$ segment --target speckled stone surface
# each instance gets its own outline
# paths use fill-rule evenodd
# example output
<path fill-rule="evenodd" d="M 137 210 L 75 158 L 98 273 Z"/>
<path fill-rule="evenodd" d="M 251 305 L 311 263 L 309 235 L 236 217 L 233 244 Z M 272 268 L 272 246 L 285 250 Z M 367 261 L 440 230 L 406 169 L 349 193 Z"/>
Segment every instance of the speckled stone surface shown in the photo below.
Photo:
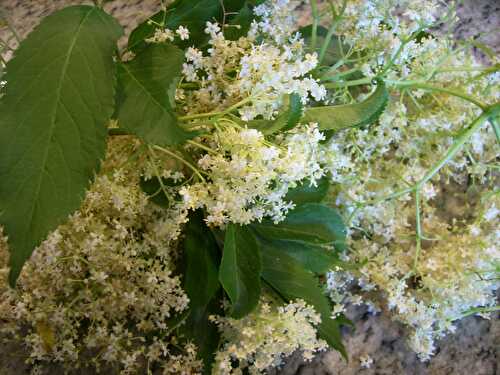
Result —
<path fill-rule="evenodd" d="M 304 363 L 297 353 L 289 360 L 281 371 L 276 371 L 273 375 L 394 375 L 493 375 L 500 374 L 500 327 L 498 316 L 492 321 L 485 320 L 477 317 L 470 317 L 463 320 L 458 324 L 456 334 L 448 336 L 439 343 L 439 348 L 436 355 L 428 362 L 421 362 L 405 343 L 406 332 L 403 326 L 391 320 L 388 314 L 370 315 L 365 308 L 354 308 L 350 307 L 346 315 L 355 323 L 355 330 L 349 329 L 344 330 L 344 343 L 349 354 L 349 362 L 344 361 L 337 352 L 329 352 L 318 355 L 311 363 Z M 360 359 L 367 356 L 374 360 L 370 367 L 366 368 L 362 366 Z"/>
<path fill-rule="evenodd" d="M 271 372 L 276 375 L 352 375 L 356 374 L 365 375 L 387 374 L 402 375 L 424 374 L 435 375 L 500 375 L 500 320 L 498 314 L 490 321 L 475 317 L 466 318 L 459 323 L 456 333 L 448 336 L 439 343 L 437 353 L 428 363 L 421 363 L 405 343 L 405 328 L 390 319 L 390 315 L 386 313 L 371 315 L 362 307 L 353 308 L 349 307 L 347 316 L 355 323 L 355 331 L 347 328 L 344 333 L 345 344 L 350 357 L 349 362 L 344 361 L 337 352 L 329 352 L 318 355 L 311 363 L 303 363 L 299 354 L 292 356 L 281 370 Z M 458 14 L 461 20 L 453 31 L 456 39 L 466 39 L 471 38 L 478 42 L 486 44 L 497 56 L 500 52 L 500 0 L 465 0 L 458 8 Z M 7 14 L 22 38 L 39 22 L 40 18 L 59 8 L 72 4 L 92 3 L 88 1 L 76 0 L 0 0 L 0 9 Z M 127 34 L 140 22 L 158 9 L 161 0 L 114 0 L 105 5 L 106 10 L 119 19 Z M 25 353 L 20 345 L 0 347 L 0 375 L 23 375 L 29 373 L 29 369 L 23 362 Z M 373 364 L 368 368 L 361 367 L 360 360 L 364 355 L 373 358 Z M 54 368 L 52 374 L 61 374 L 60 368 Z M 0 37 L 5 37 L 0 28 Z M 121 45 L 125 43 L 126 39 L 121 39 Z M 77 374 L 91 374 L 81 371 Z"/>

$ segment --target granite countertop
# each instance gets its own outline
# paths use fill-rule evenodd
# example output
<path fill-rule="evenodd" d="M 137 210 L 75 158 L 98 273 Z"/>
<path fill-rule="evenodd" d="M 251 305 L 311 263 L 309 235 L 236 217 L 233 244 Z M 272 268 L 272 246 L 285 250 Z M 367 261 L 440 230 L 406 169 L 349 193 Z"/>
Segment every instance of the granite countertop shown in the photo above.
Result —
<path fill-rule="evenodd" d="M 469 317 L 459 323 L 455 334 L 447 336 L 439 343 L 437 353 L 429 362 L 424 363 L 419 361 L 416 356 L 405 344 L 405 327 L 391 320 L 389 314 L 370 315 L 364 307 L 349 307 L 347 315 L 355 323 L 355 331 L 346 328 L 344 336 L 346 347 L 350 357 L 349 362 L 344 361 L 337 352 L 329 352 L 318 355 L 311 363 L 303 363 L 299 355 L 292 356 L 281 371 L 272 371 L 276 374 L 324 375 L 329 374 L 351 375 L 356 374 L 395 374 L 470 375 L 491 375 L 500 374 L 500 322 L 498 313 L 492 320 L 486 320 L 476 317 Z M 464 0 L 458 8 L 458 14 L 461 20 L 454 30 L 455 37 L 459 39 L 471 38 L 488 46 L 498 55 L 500 51 L 500 0 Z M 68 0 L 0 0 L 0 8 L 9 16 L 22 38 L 38 23 L 40 18 L 64 6 L 71 4 L 92 3 L 88 1 Z M 157 10 L 161 0 L 114 0 L 105 5 L 106 10 L 119 19 L 127 34 L 141 21 Z M 27 373 L 27 367 L 23 365 L 21 349 L 15 347 L 17 354 L 13 355 L 13 347 L 0 347 L 0 375 L 22 375 Z M 362 367 L 359 359 L 368 355 L 373 361 L 369 369 Z"/>

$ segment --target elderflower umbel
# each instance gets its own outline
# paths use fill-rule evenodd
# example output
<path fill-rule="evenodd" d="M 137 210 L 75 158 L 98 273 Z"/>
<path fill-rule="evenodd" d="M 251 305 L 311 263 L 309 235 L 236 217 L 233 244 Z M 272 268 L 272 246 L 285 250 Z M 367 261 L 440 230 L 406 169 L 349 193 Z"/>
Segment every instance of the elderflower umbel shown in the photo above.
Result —
<path fill-rule="evenodd" d="M 257 309 L 243 318 L 238 320 L 230 318 L 218 317 L 212 317 L 218 326 L 221 333 L 226 342 L 216 354 L 214 372 L 221 375 L 240 374 L 243 369 L 247 368 L 251 374 L 260 374 L 268 368 L 280 366 L 285 358 L 297 350 L 301 350 L 304 359 L 308 360 L 312 359 L 312 354 L 327 349 L 327 343 L 317 338 L 316 327 L 321 321 L 320 316 L 301 299 L 282 307 L 278 307 L 264 296 Z M 238 367 L 233 369 L 232 362 L 237 361 Z"/>
<path fill-rule="evenodd" d="M 318 65 L 317 54 L 304 52 L 304 42 L 299 33 L 293 33 L 295 26 L 293 12 L 298 3 L 297 1 L 272 0 L 256 7 L 254 10 L 259 19 L 252 24 L 249 33 L 235 41 L 226 39 L 217 23 L 207 22 L 205 32 L 210 37 L 207 55 L 194 48 L 189 48 L 186 52 L 186 62 L 183 67 L 183 74 L 186 81 L 198 84 L 201 88 L 190 92 L 183 102 L 186 113 L 191 114 L 223 110 L 246 99 L 249 103 L 239 109 L 240 116 L 246 122 L 260 116 L 266 119 L 273 118 L 282 105 L 284 95 L 295 93 L 301 97 L 303 103 L 308 103 L 312 97 L 316 102 L 326 99 L 326 89 L 314 79 L 306 75 Z"/>
<path fill-rule="evenodd" d="M 284 199 L 289 189 L 306 179 L 313 185 L 325 174 L 322 164 L 325 154 L 321 142 L 325 138 L 314 123 L 298 127 L 283 136 L 273 144 L 266 141 L 262 133 L 255 129 L 237 129 L 230 126 L 216 133 L 211 145 L 214 152 L 206 154 L 198 160 L 198 165 L 210 180 L 183 186 L 179 192 L 183 198 L 186 209 L 204 208 L 207 212 L 206 222 L 210 225 L 223 226 L 227 223 L 247 224 L 253 221 L 260 221 L 267 216 L 276 222 L 283 220 L 287 212 L 294 207 L 293 203 Z"/>
<path fill-rule="evenodd" d="M 24 268 L 15 291 L 7 286 L 7 243 L 0 234 L 0 309 L 1 331 L 9 335 L 16 335 L 22 327 L 28 330 L 23 340 L 30 349 L 30 362 L 58 360 L 70 369 L 81 364 L 81 359 L 90 355 L 88 364 L 98 368 L 105 361 L 117 366 L 125 373 L 139 373 L 146 357 L 153 364 L 167 368 L 178 368 L 182 365 L 197 372 L 201 363 L 193 355 L 170 356 L 170 338 L 157 341 L 169 328 L 167 321 L 172 316 L 187 309 L 189 300 L 181 287 L 181 280 L 174 273 L 174 261 L 177 257 L 176 242 L 180 227 L 186 220 L 186 214 L 175 207 L 163 209 L 150 202 L 139 187 L 139 167 L 125 163 L 133 151 L 130 138 L 112 141 L 103 169 L 88 192 L 81 208 L 56 230 L 40 245 Z M 96 358 L 92 353 L 101 353 Z M 86 321 L 92 324 L 82 325 Z"/>

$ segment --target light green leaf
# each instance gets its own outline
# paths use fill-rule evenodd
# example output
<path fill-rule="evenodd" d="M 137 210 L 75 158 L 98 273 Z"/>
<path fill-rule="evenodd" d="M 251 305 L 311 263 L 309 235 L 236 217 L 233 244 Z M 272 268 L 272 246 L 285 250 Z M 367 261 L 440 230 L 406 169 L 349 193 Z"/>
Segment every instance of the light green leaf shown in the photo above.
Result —
<path fill-rule="evenodd" d="M 255 223 L 251 225 L 258 235 L 270 240 L 284 240 L 299 241 L 319 245 L 334 245 L 339 248 L 345 247 L 346 230 L 341 217 L 336 210 L 328 206 L 316 203 L 307 203 L 296 208 L 288 214 L 286 219 L 278 224 L 275 224 L 271 221 L 264 221 L 261 223 Z"/>
<path fill-rule="evenodd" d="M 189 133 L 179 126 L 174 112 L 171 106 L 168 92 L 171 84 L 177 80 L 181 73 L 184 56 L 182 51 L 175 46 L 167 44 L 156 44 L 147 46 L 134 60 L 119 65 L 119 90 L 120 104 L 118 110 L 118 122 L 120 127 L 138 136 L 148 143 L 164 146 L 169 146 L 179 144 L 190 138 L 194 137 L 197 133 Z"/>
<path fill-rule="evenodd" d="M 9 280 L 14 285 L 24 263 L 31 255 L 34 248 L 71 213 L 78 208 L 104 154 L 108 120 L 113 112 L 114 98 L 115 67 L 113 57 L 117 40 L 123 31 L 114 19 L 98 8 L 87 6 L 76 6 L 64 9 L 49 16 L 22 42 L 14 57 L 8 64 L 6 78 L 8 85 L 0 103 L 0 221 L 9 237 L 11 270 Z"/>
<path fill-rule="evenodd" d="M 337 131 L 349 128 L 365 126 L 377 120 L 382 113 L 386 106 L 388 101 L 389 95 L 384 83 L 379 82 L 374 92 L 365 100 L 359 103 L 343 105 L 314 107 L 308 108 L 305 112 L 303 122 L 317 122 L 321 130 L 332 130 Z"/>
<path fill-rule="evenodd" d="M 219 272 L 219 279 L 230 299 L 232 304 L 232 316 L 235 318 L 241 318 L 248 314 L 257 306 L 260 295 L 260 277 L 262 265 L 260 250 L 255 238 L 248 228 L 233 224 L 229 224 L 226 230 L 222 261 Z"/>
<path fill-rule="evenodd" d="M 328 344 L 340 352 L 346 357 L 345 349 L 341 341 L 341 336 L 338 321 L 331 319 L 332 309 L 327 298 L 323 293 L 319 285 L 317 278 L 309 271 L 303 268 L 299 262 L 279 248 L 271 247 L 267 247 L 262 250 L 263 265 L 262 277 L 286 300 L 302 299 L 307 303 L 315 308 L 316 312 L 321 315 L 322 321 L 318 328 L 319 336 L 327 341 Z"/>

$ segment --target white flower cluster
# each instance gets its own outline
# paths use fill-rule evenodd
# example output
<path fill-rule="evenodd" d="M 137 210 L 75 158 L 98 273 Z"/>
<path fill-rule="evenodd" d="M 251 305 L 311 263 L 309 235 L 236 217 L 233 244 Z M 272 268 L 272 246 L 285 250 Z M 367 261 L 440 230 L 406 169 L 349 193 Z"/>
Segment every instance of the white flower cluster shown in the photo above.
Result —
<path fill-rule="evenodd" d="M 316 352 L 326 350 L 328 346 L 325 341 L 317 338 L 316 326 L 321 322 L 320 316 L 302 300 L 298 300 L 285 306 L 276 307 L 275 303 L 263 297 L 256 311 L 239 320 L 221 317 L 212 318 L 218 325 L 223 337 L 227 341 L 224 345 L 216 354 L 216 360 L 214 366 L 214 374 L 222 375 L 241 374 L 243 369 L 248 369 L 250 374 L 261 374 L 269 368 L 280 366 L 285 358 L 297 350 L 302 351 L 304 360 L 311 360 Z M 237 367 L 232 366 L 237 363 Z"/>
<path fill-rule="evenodd" d="M 420 253 L 415 265 L 416 251 L 416 211 L 414 195 L 408 194 L 395 199 L 383 199 L 416 183 L 446 154 L 454 139 L 479 113 L 478 108 L 463 100 L 444 93 L 428 93 L 421 91 L 406 91 L 396 99 L 392 100 L 376 124 L 367 129 L 353 129 L 338 134 L 329 145 L 336 149 L 337 160 L 343 160 L 345 168 L 337 170 L 337 185 L 332 199 L 343 209 L 351 227 L 350 260 L 367 264 L 357 272 L 333 272 L 328 279 L 332 296 L 336 301 L 355 302 L 357 297 L 344 290 L 344 282 L 356 277 L 363 291 L 372 298 L 374 289 L 381 292 L 382 300 L 393 312 L 396 319 L 406 324 L 411 331 L 409 343 L 422 359 L 429 359 L 435 349 L 435 341 L 454 329 L 453 322 L 474 309 L 489 308 L 495 305 L 495 291 L 498 287 L 498 226 L 495 221 L 498 193 L 494 191 L 496 163 L 500 154 L 492 128 L 487 123 L 475 133 L 460 152 L 442 168 L 439 175 L 426 183 L 421 192 L 421 223 L 423 234 Z M 393 80 L 427 81 L 432 75 L 432 85 L 464 90 L 466 94 L 494 102 L 500 95 L 500 81 L 496 75 L 480 75 L 483 70 L 467 51 L 454 51 L 450 39 L 423 38 L 405 48 L 390 75 Z M 374 311 L 380 301 L 368 301 Z M 391 41 L 378 40 L 389 49 Z"/>
<path fill-rule="evenodd" d="M 205 208 L 207 212 L 207 221 L 208 225 L 223 226 L 228 223 L 248 224 L 253 221 L 260 221 L 265 217 L 269 217 L 276 222 L 283 220 L 287 212 L 294 207 L 293 203 L 284 199 L 289 189 L 296 186 L 298 182 L 307 179 L 313 186 L 325 173 L 322 167 L 325 154 L 321 142 L 325 138 L 314 123 L 304 126 L 300 126 L 276 140 L 276 145 L 266 141 L 262 133 L 254 129 L 240 129 L 230 126 L 216 133 L 211 145 L 213 152 L 205 154 L 198 162 L 199 167 L 209 177 L 209 181 L 183 186 L 180 191 L 187 209 Z"/>
<path fill-rule="evenodd" d="M 184 64 L 183 73 L 186 81 L 199 85 L 199 89 L 186 93 L 185 108 L 187 114 L 201 113 L 215 110 L 219 111 L 244 100 L 249 103 L 240 109 L 241 118 L 246 122 L 262 115 L 266 119 L 273 118 L 282 104 L 283 95 L 297 93 L 302 99 L 303 103 L 307 103 L 311 97 L 318 101 L 325 99 L 326 89 L 314 79 L 306 76 L 318 63 L 316 53 L 310 54 L 304 52 L 304 43 L 299 34 L 292 34 L 292 29 L 296 27 L 292 11 L 296 5 L 296 1 L 280 0 L 273 0 L 256 7 L 255 12 L 262 19 L 254 22 L 247 36 L 234 41 L 226 39 L 219 25 L 208 22 L 205 32 L 210 35 L 208 56 L 204 56 L 201 51 L 190 47 L 186 53 L 187 63 Z M 257 42 L 258 37 L 263 39 Z"/>
<path fill-rule="evenodd" d="M 295 9 L 300 5 L 300 1 L 292 0 L 274 0 L 270 1 L 264 2 L 254 8 L 254 14 L 259 18 L 253 21 L 250 29 L 249 36 L 254 39 L 261 34 L 267 35 L 272 38 L 277 45 L 281 45 L 286 44 L 289 38 L 297 28 L 296 15 Z"/>
<path fill-rule="evenodd" d="M 118 168 L 130 158 L 130 139 L 111 142 L 109 154 L 102 171 L 88 193 L 81 209 L 49 236 L 36 251 L 23 270 L 17 290 L 10 289 L 6 283 L 8 251 L 6 241 L 0 241 L 0 274 L 2 281 L 0 288 L 0 331 L 14 338 L 22 327 L 28 327 L 28 334 L 24 338 L 32 362 L 58 361 L 68 368 L 84 365 L 86 357 L 90 358 L 88 365 L 99 367 L 108 364 L 121 369 L 125 373 L 140 373 L 145 360 L 165 368 L 165 374 L 171 374 L 171 368 L 179 368 L 179 363 L 187 369 L 191 368 L 196 372 L 201 365 L 194 355 L 170 356 L 172 343 L 160 335 L 170 330 L 166 320 L 187 308 L 189 302 L 178 277 L 173 274 L 177 253 L 175 242 L 181 222 L 186 221 L 183 212 L 169 212 L 150 203 L 138 185 L 138 169 L 127 163 L 124 169 Z M 187 352 L 194 353 L 194 348 L 186 347 Z"/>

